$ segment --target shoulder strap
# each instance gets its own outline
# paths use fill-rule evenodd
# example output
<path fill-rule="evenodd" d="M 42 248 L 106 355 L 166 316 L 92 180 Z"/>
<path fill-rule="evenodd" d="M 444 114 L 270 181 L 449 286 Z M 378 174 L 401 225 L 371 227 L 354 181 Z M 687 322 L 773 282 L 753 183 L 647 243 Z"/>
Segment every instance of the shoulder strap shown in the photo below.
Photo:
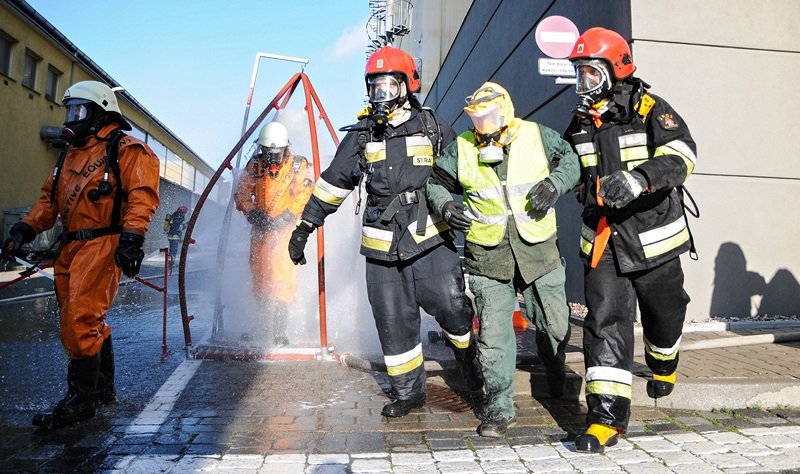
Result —
<path fill-rule="evenodd" d="M 112 227 L 121 225 L 120 221 L 121 207 L 122 201 L 126 197 L 122 187 L 122 183 L 118 157 L 119 143 L 127 135 L 119 129 L 115 129 L 111 134 L 111 138 L 106 145 L 106 159 L 108 160 L 109 166 L 116 180 L 116 187 L 110 225 Z"/>
<path fill-rule="evenodd" d="M 441 128 L 434 112 L 430 107 L 423 107 L 420 116 L 424 129 L 434 148 L 434 152 L 436 156 L 440 155 L 442 150 L 442 145 Z M 428 115 L 431 121 L 433 126 L 425 119 L 426 115 Z"/>

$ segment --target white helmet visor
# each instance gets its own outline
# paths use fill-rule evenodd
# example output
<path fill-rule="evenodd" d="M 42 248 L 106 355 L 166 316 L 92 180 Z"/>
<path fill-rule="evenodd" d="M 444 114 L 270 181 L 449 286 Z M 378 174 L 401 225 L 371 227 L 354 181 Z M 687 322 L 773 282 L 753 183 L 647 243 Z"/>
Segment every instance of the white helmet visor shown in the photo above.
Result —
<path fill-rule="evenodd" d="M 370 102 L 374 103 L 387 102 L 395 99 L 399 97 L 401 90 L 400 83 L 393 75 L 388 74 L 384 75 L 377 75 L 369 77 L 367 81 L 368 85 L 368 93 Z"/>
<path fill-rule="evenodd" d="M 88 104 L 92 102 L 87 100 L 73 99 L 68 102 L 65 106 L 66 110 L 66 114 L 65 123 L 69 123 L 78 122 L 86 119 L 89 114 Z"/>

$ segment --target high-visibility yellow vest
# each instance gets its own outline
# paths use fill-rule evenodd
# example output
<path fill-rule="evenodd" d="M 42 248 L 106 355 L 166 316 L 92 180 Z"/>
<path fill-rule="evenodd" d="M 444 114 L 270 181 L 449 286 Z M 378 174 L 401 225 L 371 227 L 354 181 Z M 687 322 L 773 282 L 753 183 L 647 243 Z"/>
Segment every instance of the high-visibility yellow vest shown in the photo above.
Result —
<path fill-rule="evenodd" d="M 533 213 L 527 194 L 533 185 L 549 175 L 549 160 L 542 141 L 538 125 L 534 122 L 522 121 L 517 136 L 509 146 L 507 180 L 501 181 L 493 168 L 479 160 L 480 154 L 473 132 L 468 131 L 457 137 L 458 153 L 458 178 L 464 190 L 464 201 L 473 215 L 473 222 L 466 235 L 467 241 L 486 246 L 494 246 L 500 243 L 505 233 L 509 215 L 513 215 L 519 235 L 528 243 L 537 243 L 547 240 L 556 233 L 556 217 L 554 209 L 543 215 Z"/>

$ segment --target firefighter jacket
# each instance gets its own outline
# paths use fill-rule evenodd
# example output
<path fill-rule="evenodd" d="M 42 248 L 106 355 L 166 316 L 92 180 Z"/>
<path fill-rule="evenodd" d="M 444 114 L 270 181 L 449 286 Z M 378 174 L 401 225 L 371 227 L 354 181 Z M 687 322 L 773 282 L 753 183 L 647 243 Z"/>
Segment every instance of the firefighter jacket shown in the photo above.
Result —
<path fill-rule="evenodd" d="M 473 217 L 472 225 L 466 235 L 465 264 L 469 272 L 498 280 L 509 280 L 514 278 L 516 265 L 527 284 L 560 265 L 558 249 L 555 244 L 556 216 L 554 209 L 546 213 L 536 213 L 531 210 L 527 194 L 535 183 L 546 177 L 553 183 L 560 196 L 572 189 L 579 177 L 578 160 L 570 145 L 554 130 L 536 123 L 515 119 L 509 128 L 514 135 L 503 161 L 491 166 L 479 161 L 479 151 L 472 131 L 465 132 L 436 159 L 434 174 L 427 187 L 431 208 L 440 211 L 444 204 L 453 199 L 451 193 L 463 193 L 463 202 L 468 205 Z"/>
<path fill-rule="evenodd" d="M 385 261 L 407 260 L 454 237 L 440 215 L 429 212 L 425 195 L 425 185 L 431 173 L 435 155 L 434 149 L 440 141 L 442 148 L 454 140 L 454 134 L 450 126 L 431 111 L 412 106 L 409 120 L 395 126 L 389 124 L 383 132 L 352 130 L 344 137 L 329 167 L 322 172 L 311 197 L 302 214 L 303 219 L 317 226 L 322 225 L 326 216 L 336 211 L 362 178 L 367 195 L 362 222 L 361 254 L 367 257 Z M 371 121 L 363 118 L 357 125 L 357 129 L 370 130 Z"/>
<path fill-rule="evenodd" d="M 639 80 L 635 79 L 618 84 L 610 107 L 596 123 L 587 118 L 574 117 L 564 136 L 574 147 L 580 159 L 582 175 L 576 194 L 583 207 L 580 252 L 587 262 L 592 253 L 592 247 L 600 216 L 605 215 L 609 224 L 617 262 L 621 271 L 625 273 L 653 268 L 689 250 L 691 246 L 691 238 L 682 203 L 682 185 L 694 169 L 696 162 L 696 146 L 684 121 L 665 100 L 653 94 L 646 93 Z M 621 209 L 597 206 L 597 179 L 611 174 L 619 170 L 636 170 L 646 177 L 649 187 L 637 198 Z"/>
<path fill-rule="evenodd" d="M 181 240 L 183 234 L 186 229 L 187 225 L 185 221 L 185 213 L 176 210 L 173 214 L 167 216 L 164 225 L 168 240 Z"/>
<path fill-rule="evenodd" d="M 256 209 L 263 211 L 266 216 L 272 220 L 270 227 L 284 227 L 289 224 L 293 227 L 296 220 L 306 203 L 311 192 L 313 181 L 313 170 L 306 157 L 291 155 L 286 158 L 279 168 L 275 176 L 269 176 L 266 161 L 255 157 L 248 161 L 244 171 L 238 178 L 234 198 L 237 209 L 246 215 Z"/>

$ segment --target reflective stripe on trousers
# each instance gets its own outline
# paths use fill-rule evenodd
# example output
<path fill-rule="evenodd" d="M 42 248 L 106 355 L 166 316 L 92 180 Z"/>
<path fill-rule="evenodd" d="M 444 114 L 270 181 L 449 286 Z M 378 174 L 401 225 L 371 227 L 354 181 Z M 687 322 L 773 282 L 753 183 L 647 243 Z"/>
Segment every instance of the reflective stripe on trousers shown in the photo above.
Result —
<path fill-rule="evenodd" d="M 586 399 L 588 408 L 587 423 L 600 423 L 626 430 L 630 414 L 630 388 L 625 388 L 619 373 L 632 372 L 634 345 L 633 330 L 637 300 L 640 308 L 644 337 L 653 346 L 660 348 L 674 348 L 672 358 L 645 357 L 648 366 L 655 374 L 668 375 L 676 370 L 678 362 L 676 345 L 680 338 L 689 298 L 683 288 L 683 273 L 679 258 L 675 258 L 655 268 L 623 275 L 617 272 L 613 254 L 612 244 L 604 252 L 597 269 L 585 268 L 584 280 L 586 301 L 589 310 L 584 322 L 583 335 L 583 348 L 587 379 Z M 602 374 L 606 368 L 618 369 L 613 380 L 598 375 L 595 380 L 589 380 L 589 373 Z"/>
<path fill-rule="evenodd" d="M 425 374 L 420 343 L 420 307 L 435 318 L 442 329 L 454 336 L 465 336 L 471 331 L 473 310 L 465 291 L 464 279 L 459 258 L 454 248 L 447 244 L 442 244 L 409 261 L 391 262 L 367 259 L 366 267 L 367 291 L 395 399 L 408 399 L 417 394 L 425 391 Z M 467 351 L 464 347 L 455 351 Z"/>

